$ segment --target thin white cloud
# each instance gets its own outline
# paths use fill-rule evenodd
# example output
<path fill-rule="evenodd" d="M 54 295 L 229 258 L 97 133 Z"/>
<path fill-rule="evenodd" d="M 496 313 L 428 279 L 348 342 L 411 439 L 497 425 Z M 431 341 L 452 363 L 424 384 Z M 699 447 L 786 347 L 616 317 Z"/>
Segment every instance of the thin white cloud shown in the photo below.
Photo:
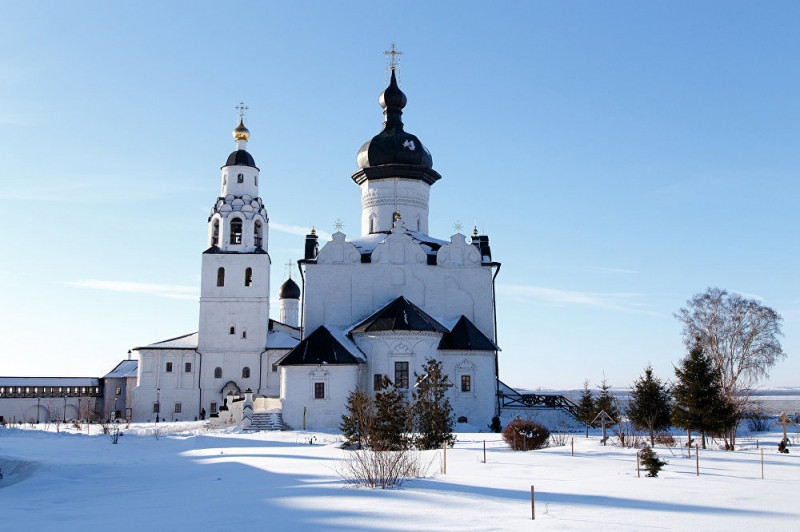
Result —
<path fill-rule="evenodd" d="M 648 312 L 642 310 L 643 304 L 636 300 L 643 296 L 638 293 L 601 293 L 570 291 L 543 287 L 522 285 L 499 285 L 498 294 L 522 301 L 562 306 L 574 305 L 632 312 Z"/>
<path fill-rule="evenodd" d="M 270 221 L 269 226 L 271 229 L 290 234 L 302 236 L 309 234 L 310 228 L 302 226 L 283 224 Z M 324 242 L 331 239 L 331 234 L 324 231 L 318 230 L 315 229 L 320 240 Z"/>
<path fill-rule="evenodd" d="M 66 282 L 65 284 L 76 287 L 118 292 L 135 293 L 153 295 L 160 297 L 179 299 L 197 299 L 199 296 L 199 287 L 189 286 L 143 283 L 123 281 L 108 281 L 89 279 Z"/>

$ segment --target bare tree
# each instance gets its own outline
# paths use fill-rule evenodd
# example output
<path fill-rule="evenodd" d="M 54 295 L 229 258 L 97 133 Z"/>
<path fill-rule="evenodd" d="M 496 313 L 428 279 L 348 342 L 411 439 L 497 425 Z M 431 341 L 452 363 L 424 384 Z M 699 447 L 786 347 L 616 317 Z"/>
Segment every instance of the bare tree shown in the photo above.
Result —
<path fill-rule="evenodd" d="M 779 339 L 782 335 L 781 326 L 782 318 L 778 313 L 754 300 L 716 288 L 708 288 L 705 292 L 695 295 L 675 316 L 683 325 L 683 339 L 688 349 L 698 343 L 720 373 L 723 391 L 728 401 L 734 406 L 739 417 L 746 411 L 752 389 L 760 380 L 768 377 L 769 371 L 779 360 L 785 358 Z M 725 435 L 726 448 L 734 449 L 738 423 L 734 423 L 729 434 Z"/>

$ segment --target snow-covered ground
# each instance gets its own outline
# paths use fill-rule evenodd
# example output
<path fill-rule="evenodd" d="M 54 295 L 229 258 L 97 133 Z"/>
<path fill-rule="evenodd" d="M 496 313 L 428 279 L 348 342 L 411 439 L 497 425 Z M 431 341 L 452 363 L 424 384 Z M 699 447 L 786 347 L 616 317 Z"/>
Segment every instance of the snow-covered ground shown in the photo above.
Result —
<path fill-rule="evenodd" d="M 447 474 L 442 474 L 442 451 L 423 452 L 423 460 L 430 462 L 429 475 L 390 490 L 348 487 L 337 472 L 347 451 L 340 450 L 341 437 L 335 434 L 296 432 L 242 433 L 235 430 L 208 433 L 200 423 L 160 424 L 160 437 L 153 436 L 154 424 L 132 425 L 114 446 L 108 436 L 62 429 L 61 433 L 27 428 L 0 429 L 0 528 L 7 530 L 233 530 L 243 528 L 261 530 L 531 530 L 636 530 L 791 530 L 800 522 L 800 436 L 791 428 L 791 455 L 776 453 L 779 431 L 742 437 L 740 449 L 732 453 L 714 449 L 699 452 L 700 477 L 695 475 L 695 457 L 678 448 L 655 447 L 661 458 L 670 462 L 657 478 L 636 477 L 635 450 L 599 444 L 599 436 L 574 435 L 574 457 L 570 445 L 529 452 L 511 452 L 496 434 L 460 433 L 455 447 L 447 451 Z M 531 522 L 531 485 L 535 486 L 536 522 Z M 764 452 L 764 480 L 761 476 L 761 448 Z"/>

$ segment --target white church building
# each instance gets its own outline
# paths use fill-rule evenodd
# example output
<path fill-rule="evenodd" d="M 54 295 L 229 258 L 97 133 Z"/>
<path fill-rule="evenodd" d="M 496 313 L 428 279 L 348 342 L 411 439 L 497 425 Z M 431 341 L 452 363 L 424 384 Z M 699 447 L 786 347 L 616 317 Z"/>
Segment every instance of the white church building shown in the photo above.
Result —
<path fill-rule="evenodd" d="M 179 419 L 224 415 L 232 402 L 245 400 L 252 408 L 279 411 L 290 428 L 334 428 L 339 426 L 348 394 L 357 387 L 374 394 L 385 376 L 409 396 L 427 358 L 439 360 L 450 381 L 448 396 L 457 420 L 485 427 L 498 412 L 498 367 L 494 281 L 501 265 L 493 261 L 487 237 L 475 231 L 468 237 L 460 233 L 441 240 L 428 235 L 430 189 L 441 177 L 433 168 L 431 155 L 417 137 L 405 131 L 401 117 L 406 101 L 392 68 L 390 84 L 380 96 L 385 118 L 382 131 L 362 146 L 357 156 L 358 169 L 351 177 L 361 190 L 361 234 L 351 237 L 336 231 L 329 242 L 319 242 L 314 230 L 305 239 L 305 257 L 298 261 L 302 287 L 290 279 L 281 286 L 279 320 L 270 319 L 269 295 L 271 263 L 268 251 L 269 217 L 259 194 L 259 170 L 247 149 L 250 134 L 241 120 L 233 133 L 237 146 L 221 169 L 221 190 L 208 219 L 208 248 L 202 253 L 202 276 L 198 332 L 138 348 L 138 385 L 131 396 L 134 420 Z"/>

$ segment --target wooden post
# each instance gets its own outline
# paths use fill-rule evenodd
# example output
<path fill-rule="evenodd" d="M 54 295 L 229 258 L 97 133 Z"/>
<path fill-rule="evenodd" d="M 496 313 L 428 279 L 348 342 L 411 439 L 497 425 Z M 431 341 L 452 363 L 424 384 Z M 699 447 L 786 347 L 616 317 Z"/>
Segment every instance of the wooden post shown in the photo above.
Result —
<path fill-rule="evenodd" d="M 756 448 L 759 449 L 759 441 L 760 440 L 756 439 Z"/>
<path fill-rule="evenodd" d="M 447 442 L 448 441 L 444 440 L 443 445 L 443 474 L 445 474 L 446 476 L 447 470 L 447 459 L 446 454 L 447 446 Z"/>
<path fill-rule="evenodd" d="M 687 430 L 687 441 L 688 457 L 691 458 L 691 430 Z"/>
<path fill-rule="evenodd" d="M 696 444 L 696 476 L 699 476 L 699 444 Z"/>
<path fill-rule="evenodd" d="M 637 478 L 640 478 L 640 462 L 639 457 L 640 459 L 639 452 L 637 449 L 636 454 L 636 460 L 637 474 Z"/>
<path fill-rule="evenodd" d="M 483 463 L 486 463 L 486 442 L 484 439 L 483 444 Z"/>
<path fill-rule="evenodd" d="M 762 448 L 761 451 L 761 478 L 764 479 L 764 453 Z"/>
<path fill-rule="evenodd" d="M 534 487 L 535 486 L 531 485 L 531 510 L 532 520 L 535 520 L 535 496 Z"/>
<path fill-rule="evenodd" d="M 574 456 L 574 437 L 571 437 L 571 456 L 575 457 Z"/>

